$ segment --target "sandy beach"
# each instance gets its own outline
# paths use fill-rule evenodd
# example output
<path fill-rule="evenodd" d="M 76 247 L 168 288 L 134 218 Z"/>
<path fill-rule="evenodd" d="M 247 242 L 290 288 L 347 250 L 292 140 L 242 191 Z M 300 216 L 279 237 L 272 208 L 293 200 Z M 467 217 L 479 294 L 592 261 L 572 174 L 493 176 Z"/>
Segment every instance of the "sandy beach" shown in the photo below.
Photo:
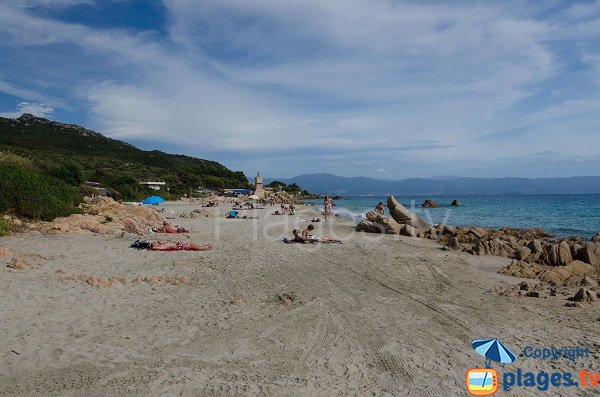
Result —
<path fill-rule="evenodd" d="M 437 242 L 403 236 L 359 233 L 354 231 L 355 224 L 337 217 L 328 223 L 316 223 L 316 234 L 340 238 L 344 244 L 284 244 L 280 239 L 296 227 L 305 227 L 314 213 L 310 207 L 301 208 L 297 216 L 271 216 L 275 206 L 255 212 L 260 219 L 224 219 L 227 207 L 206 210 L 206 217 L 174 219 L 176 223 L 191 230 L 190 237 L 150 235 L 144 238 L 209 242 L 213 249 L 206 252 L 153 252 L 129 248 L 136 235 L 104 236 L 88 232 L 58 235 L 24 233 L 0 239 L 0 247 L 22 256 L 33 268 L 17 270 L 7 268 L 11 255 L 0 256 L 0 396 L 460 396 L 465 396 L 465 370 L 484 366 L 484 359 L 471 348 L 471 339 L 497 337 L 514 349 L 519 359 L 506 368 L 534 371 L 595 369 L 600 353 L 597 302 L 580 308 L 565 307 L 565 297 L 560 295 L 543 299 L 499 296 L 491 289 L 516 285 L 520 279 L 497 274 L 511 259 L 442 250 Z M 551 362 L 519 357 L 525 345 L 544 347 L 586 346 L 591 350 L 589 360 Z M 597 395 L 593 389 L 560 389 L 549 391 L 551 395 Z M 85 283 L 84 276 L 123 279 L 106 287 Z M 178 202 L 161 206 L 186 214 L 201 205 Z M 501 395 L 516 396 L 541 395 L 537 388 L 516 388 Z"/>

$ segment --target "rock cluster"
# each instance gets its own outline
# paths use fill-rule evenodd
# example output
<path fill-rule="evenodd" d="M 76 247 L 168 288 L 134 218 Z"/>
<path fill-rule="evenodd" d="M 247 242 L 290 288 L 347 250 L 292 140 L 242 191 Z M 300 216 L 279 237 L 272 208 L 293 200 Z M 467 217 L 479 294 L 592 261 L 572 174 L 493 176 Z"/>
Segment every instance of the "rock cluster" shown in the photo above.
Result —
<path fill-rule="evenodd" d="M 96 197 L 92 198 L 86 197 L 81 207 L 83 214 L 76 214 L 66 217 L 58 218 L 49 223 L 31 224 L 30 228 L 53 234 L 61 234 L 85 231 L 90 231 L 97 234 L 112 235 L 127 232 L 138 235 L 145 235 L 149 228 L 159 225 L 165 220 L 164 216 L 152 208 L 147 207 L 121 204 L 107 197 Z"/>
<path fill-rule="evenodd" d="M 413 237 L 426 237 L 426 235 L 431 229 L 429 224 L 403 206 L 391 195 L 387 200 L 387 204 L 391 217 L 385 216 L 372 210 L 366 215 L 367 219 L 363 220 L 357 226 L 355 230 L 374 233 L 398 234 Z"/>

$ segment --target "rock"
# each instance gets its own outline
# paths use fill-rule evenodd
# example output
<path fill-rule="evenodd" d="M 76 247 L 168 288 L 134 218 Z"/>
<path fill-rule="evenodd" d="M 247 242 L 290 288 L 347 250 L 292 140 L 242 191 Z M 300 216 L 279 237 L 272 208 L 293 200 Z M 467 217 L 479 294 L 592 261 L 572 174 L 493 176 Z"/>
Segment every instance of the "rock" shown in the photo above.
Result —
<path fill-rule="evenodd" d="M 371 233 L 385 233 L 385 228 L 383 225 L 376 223 L 370 221 L 365 219 L 366 220 L 362 220 L 356 227 L 355 230 L 357 231 L 361 231 Z"/>
<path fill-rule="evenodd" d="M 545 270 L 542 267 L 536 264 L 531 264 L 523 262 L 517 260 L 513 260 L 508 266 L 499 271 L 500 273 L 511 276 L 515 277 L 526 278 L 535 278 Z"/>
<path fill-rule="evenodd" d="M 421 206 L 425 208 L 435 208 L 439 207 L 438 203 L 432 200 L 428 199 L 426 199 Z"/>
<path fill-rule="evenodd" d="M 491 255 L 505 257 L 512 257 L 514 250 L 508 243 L 499 239 L 492 239 L 494 240 L 479 241 L 471 251 L 475 255 Z"/>
<path fill-rule="evenodd" d="M 547 282 L 553 285 L 580 285 L 581 281 L 585 276 L 590 277 L 595 275 L 597 271 L 594 267 L 586 263 L 579 261 L 573 261 L 565 266 L 556 267 L 542 271 L 538 276 L 540 280 Z"/>
<path fill-rule="evenodd" d="M 450 205 L 453 206 L 460 206 L 462 205 L 461 202 L 455 199 L 455 200 L 452 201 Z"/>
<path fill-rule="evenodd" d="M 543 297 L 543 294 L 539 291 L 530 291 L 525 295 L 528 297 L 532 297 L 539 298 Z"/>
<path fill-rule="evenodd" d="M 521 246 L 523 247 L 520 247 L 514 252 L 513 257 L 518 260 L 522 260 L 521 261 L 528 257 L 531 253 L 531 249 L 525 246 Z"/>
<path fill-rule="evenodd" d="M 366 216 L 369 221 L 383 225 L 387 234 L 400 234 L 402 226 L 398 223 L 392 218 L 383 215 L 377 212 L 373 211 L 369 211 Z"/>
<path fill-rule="evenodd" d="M 420 231 L 425 231 L 430 229 L 430 225 L 427 223 L 417 215 L 413 213 L 399 203 L 393 196 L 389 196 L 387 200 L 387 205 L 390 213 L 392 217 L 397 223 L 402 224 L 408 225 Z"/>
<path fill-rule="evenodd" d="M 462 247 L 460 243 L 459 242 L 457 237 L 450 237 L 450 239 L 448 241 L 447 246 L 453 249 L 454 250 L 462 250 Z"/>
<path fill-rule="evenodd" d="M 556 266 L 559 264 L 558 257 L 558 245 L 554 244 L 551 244 L 544 247 L 544 251 L 540 259 L 541 259 L 542 264 L 548 265 L 551 266 Z"/>
<path fill-rule="evenodd" d="M 543 250 L 542 243 L 539 241 L 541 240 L 531 240 L 527 245 L 527 246 L 531 251 L 532 254 L 539 254 L 543 252 Z"/>
<path fill-rule="evenodd" d="M 443 225 L 443 234 L 449 236 L 455 236 L 457 232 L 455 228 L 451 226 L 447 225 Z"/>
<path fill-rule="evenodd" d="M 600 266 L 600 244 L 596 243 L 587 243 L 585 247 L 582 249 L 581 256 L 582 261 L 583 261 L 597 267 Z"/>
<path fill-rule="evenodd" d="M 573 259 L 571 253 L 571 248 L 566 241 L 561 241 L 558 247 L 557 255 L 558 265 L 563 266 L 564 266 L 573 261 Z"/>
<path fill-rule="evenodd" d="M 410 237 L 416 237 L 418 234 L 417 229 L 407 224 L 402 228 L 401 233 L 402 235 Z"/>
<path fill-rule="evenodd" d="M 489 230 L 479 227 L 475 227 L 477 228 L 472 228 L 468 231 L 476 237 L 480 239 L 481 239 L 486 236 L 489 232 Z"/>
<path fill-rule="evenodd" d="M 568 302 L 564 305 L 568 307 L 575 307 L 580 308 L 583 306 L 580 303 L 576 302 Z"/>
<path fill-rule="evenodd" d="M 581 284 L 582 286 L 595 287 L 599 286 L 598 285 L 598 282 L 590 277 L 588 276 L 586 276 L 582 279 Z"/>
<path fill-rule="evenodd" d="M 586 288 L 580 288 L 579 290 L 573 297 L 569 298 L 570 301 L 579 302 L 595 302 L 597 299 L 596 294 L 590 291 Z"/>
<path fill-rule="evenodd" d="M 596 243 L 600 243 L 600 232 L 598 233 L 597 233 L 592 237 L 591 241 Z"/>
<path fill-rule="evenodd" d="M 12 258 L 12 259 L 7 266 L 8 268 L 17 269 L 25 269 L 33 267 L 23 259 L 19 258 Z"/>

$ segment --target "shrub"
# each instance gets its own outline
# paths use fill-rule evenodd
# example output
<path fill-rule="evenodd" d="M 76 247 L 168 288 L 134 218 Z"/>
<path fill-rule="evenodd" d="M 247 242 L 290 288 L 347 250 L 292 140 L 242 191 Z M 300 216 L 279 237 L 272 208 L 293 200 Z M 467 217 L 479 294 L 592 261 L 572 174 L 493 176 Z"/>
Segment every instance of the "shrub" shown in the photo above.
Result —
<path fill-rule="evenodd" d="M 32 170 L 34 167 L 33 163 L 31 159 L 19 156 L 10 152 L 0 152 L 0 164 L 3 164 L 15 166 L 26 169 Z"/>
<path fill-rule="evenodd" d="M 9 221 L 5 219 L 2 217 L 0 217 L 0 237 L 2 237 L 8 235 L 10 231 L 10 226 Z"/>
<path fill-rule="evenodd" d="M 78 163 L 72 160 L 66 160 L 61 163 L 54 169 L 50 170 L 49 175 L 61 180 L 72 186 L 78 186 L 84 181 L 85 177 L 83 167 Z"/>
<path fill-rule="evenodd" d="M 57 217 L 69 215 L 78 211 L 76 207 L 81 201 L 81 197 L 75 188 L 59 180 L 31 170 L 8 164 L 0 164 L 0 213 L 11 212 L 19 216 L 40 220 L 49 221 Z"/>

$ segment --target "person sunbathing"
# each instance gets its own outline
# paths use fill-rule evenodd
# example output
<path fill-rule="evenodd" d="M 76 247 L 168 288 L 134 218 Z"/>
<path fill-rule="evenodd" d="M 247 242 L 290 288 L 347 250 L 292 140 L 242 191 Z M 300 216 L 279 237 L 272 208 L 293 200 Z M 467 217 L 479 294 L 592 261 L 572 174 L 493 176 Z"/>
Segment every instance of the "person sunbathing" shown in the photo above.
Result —
<path fill-rule="evenodd" d="M 294 237 L 292 239 L 284 238 L 284 242 L 289 244 L 294 243 L 304 243 L 305 241 L 300 233 L 297 229 L 293 229 L 292 233 Z"/>
<path fill-rule="evenodd" d="M 314 225 L 310 224 L 309 224 L 307 228 L 303 231 L 301 236 L 304 242 L 319 243 L 317 242 L 326 243 L 342 243 L 341 240 L 336 239 L 329 237 L 323 237 L 315 236 L 311 235 L 311 233 L 314 229 Z"/>
<path fill-rule="evenodd" d="M 167 221 L 164 221 L 162 227 L 156 227 L 151 229 L 152 232 L 159 233 L 170 233 L 174 234 L 179 233 L 189 233 L 189 231 L 182 227 L 168 223 Z"/>
<path fill-rule="evenodd" d="M 211 248 L 210 244 L 203 244 L 188 242 L 163 242 L 159 241 L 157 242 L 153 242 L 147 250 L 164 251 L 184 250 L 197 251 L 203 251 L 210 250 Z"/>

